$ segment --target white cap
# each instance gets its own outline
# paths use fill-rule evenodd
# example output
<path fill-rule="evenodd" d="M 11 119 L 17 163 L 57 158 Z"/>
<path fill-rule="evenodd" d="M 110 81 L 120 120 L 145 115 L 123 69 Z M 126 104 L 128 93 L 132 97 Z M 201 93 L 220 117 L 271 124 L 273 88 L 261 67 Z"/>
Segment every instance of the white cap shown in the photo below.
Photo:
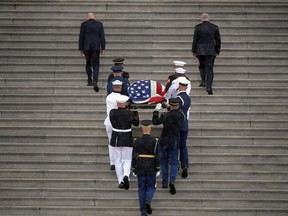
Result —
<path fill-rule="evenodd" d="M 122 85 L 123 82 L 119 80 L 116 80 L 112 82 L 112 85 Z"/>
<path fill-rule="evenodd" d="M 126 103 L 128 101 L 129 97 L 125 95 L 119 95 L 118 97 L 117 95 L 116 101 L 119 103 Z"/>
<path fill-rule="evenodd" d="M 174 65 L 180 67 L 184 67 L 186 63 L 187 62 L 179 61 L 173 61 Z"/>
<path fill-rule="evenodd" d="M 186 70 L 182 68 L 177 68 L 176 67 L 175 72 L 181 74 L 185 74 Z"/>
<path fill-rule="evenodd" d="M 185 77 L 183 76 L 179 77 L 177 79 L 179 83 L 180 84 L 186 86 L 191 82 Z"/>

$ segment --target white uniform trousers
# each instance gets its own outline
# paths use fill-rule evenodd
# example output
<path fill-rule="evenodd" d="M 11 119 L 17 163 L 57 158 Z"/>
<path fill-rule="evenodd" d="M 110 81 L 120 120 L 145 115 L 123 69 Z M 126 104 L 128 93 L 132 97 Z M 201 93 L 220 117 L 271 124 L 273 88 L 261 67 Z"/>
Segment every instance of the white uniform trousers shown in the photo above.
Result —
<path fill-rule="evenodd" d="M 119 184 L 124 181 L 123 180 L 124 176 L 127 176 L 129 180 L 129 178 L 131 169 L 131 164 L 133 147 L 115 147 L 111 146 L 112 150 L 112 157 L 114 158 L 115 164 L 115 168 L 118 181 L 118 185 Z"/>
<path fill-rule="evenodd" d="M 106 131 L 108 139 L 108 143 L 109 157 L 110 165 L 115 165 L 114 159 L 112 153 L 112 145 L 111 147 L 110 142 L 112 134 L 112 126 L 109 120 L 109 122 L 110 123 L 105 125 L 106 129 Z"/>

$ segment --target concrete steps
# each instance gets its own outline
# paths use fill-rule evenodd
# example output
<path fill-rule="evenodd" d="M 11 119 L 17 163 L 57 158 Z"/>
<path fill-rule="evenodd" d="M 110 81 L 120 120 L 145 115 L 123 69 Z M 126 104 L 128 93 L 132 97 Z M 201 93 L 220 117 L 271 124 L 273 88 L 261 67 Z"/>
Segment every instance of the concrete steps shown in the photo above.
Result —
<path fill-rule="evenodd" d="M 96 216 L 121 215 L 130 216 L 139 214 L 136 181 L 135 177 L 131 176 L 131 188 L 127 191 L 118 190 L 115 173 L 109 170 L 107 138 L 103 122 L 106 116 L 105 100 L 106 96 L 105 88 L 113 57 L 125 56 L 125 70 L 130 72 L 131 82 L 141 79 L 151 79 L 164 83 L 173 70 L 172 60 L 183 60 L 187 62 L 187 76 L 192 80 L 190 122 L 190 129 L 187 143 L 189 150 L 189 177 L 183 180 L 179 174 L 177 181 L 177 194 L 172 197 L 167 190 L 161 189 L 161 178 L 157 179 L 158 186 L 153 203 L 153 215 L 234 216 L 286 216 L 288 211 L 287 168 L 288 143 L 287 72 L 288 44 L 287 35 L 288 5 L 286 1 L 222 0 L 187 1 L 155 0 L 124 1 L 108 0 L 97 1 L 87 0 L 68 0 L 34 1 L 18 0 L 14 2 L 0 2 L 0 204 L 0 216 L 32 215 L 37 216 Z M 191 43 L 194 27 L 203 11 L 208 12 L 220 28 L 222 39 L 222 51 L 215 64 L 214 96 L 208 96 L 205 90 L 199 87 L 198 61 L 191 59 Z M 95 93 L 92 88 L 86 86 L 86 75 L 84 71 L 84 59 L 80 57 L 77 44 L 80 24 L 89 10 L 94 11 L 98 19 L 104 23 L 107 43 L 106 54 L 101 57 L 101 70 L 99 80 L 100 92 Z M 139 109 L 140 118 L 151 118 L 152 109 Z M 160 126 L 153 128 L 153 135 L 159 136 L 161 130 Z M 139 128 L 133 127 L 134 136 L 139 135 Z"/>

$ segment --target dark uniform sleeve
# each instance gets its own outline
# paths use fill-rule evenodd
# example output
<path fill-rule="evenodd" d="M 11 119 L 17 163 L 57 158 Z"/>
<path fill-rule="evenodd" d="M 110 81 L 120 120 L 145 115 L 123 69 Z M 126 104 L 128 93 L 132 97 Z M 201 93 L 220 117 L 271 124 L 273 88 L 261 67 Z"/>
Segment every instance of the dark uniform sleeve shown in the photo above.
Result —
<path fill-rule="evenodd" d="M 133 117 L 132 124 L 135 126 L 139 126 L 139 115 L 138 111 L 133 111 Z"/>
<path fill-rule="evenodd" d="M 160 160 L 161 162 L 160 148 L 159 141 L 156 137 L 156 142 L 155 144 L 157 145 L 155 151 L 156 149 L 155 154 L 155 167 L 157 172 L 160 171 Z"/>
<path fill-rule="evenodd" d="M 197 51 L 197 45 L 199 38 L 197 29 L 197 25 L 196 27 L 195 25 L 193 38 L 192 47 L 192 53 L 196 53 Z"/>
<path fill-rule="evenodd" d="M 138 159 L 137 144 L 138 140 L 136 137 L 133 142 L 133 146 L 132 159 L 132 170 L 136 175 L 137 173 L 137 157 Z"/>

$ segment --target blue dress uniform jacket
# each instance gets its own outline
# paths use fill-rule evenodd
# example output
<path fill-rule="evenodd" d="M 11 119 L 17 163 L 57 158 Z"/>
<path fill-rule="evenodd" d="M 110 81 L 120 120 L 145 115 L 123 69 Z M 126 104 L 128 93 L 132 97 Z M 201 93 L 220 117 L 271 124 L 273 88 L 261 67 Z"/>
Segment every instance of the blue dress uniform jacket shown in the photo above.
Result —
<path fill-rule="evenodd" d="M 180 132 L 180 128 L 185 120 L 185 116 L 181 110 L 179 109 L 174 109 L 166 113 L 162 113 L 159 118 L 159 111 L 154 111 L 153 114 L 152 120 L 154 125 L 156 125 L 163 124 L 163 128 L 161 133 L 160 146 L 168 148 L 174 145 L 175 139 L 179 141 Z"/>
<path fill-rule="evenodd" d="M 132 130 L 132 125 L 137 126 L 139 125 L 139 116 L 137 111 L 131 111 L 127 109 L 121 108 L 117 108 L 119 109 L 112 109 L 109 114 L 112 127 L 112 134 L 111 138 L 110 145 L 116 147 L 133 147 Z"/>
<path fill-rule="evenodd" d="M 142 137 L 134 139 L 134 143 L 132 161 L 132 168 L 134 173 L 138 175 L 149 175 L 156 174 L 156 172 L 160 170 L 160 148 L 158 144 L 158 139 L 153 137 L 152 136 L 148 134 L 144 134 Z"/>
<path fill-rule="evenodd" d="M 181 130 L 185 131 L 189 129 L 188 126 L 188 121 L 190 108 L 191 104 L 191 100 L 189 95 L 187 95 L 186 91 L 181 91 L 183 92 L 179 92 L 178 96 L 177 96 L 180 100 L 179 99 L 180 103 L 179 110 L 180 108 L 183 112 L 185 116 L 185 120 L 182 125 L 181 128 Z"/>
<path fill-rule="evenodd" d="M 106 41 L 105 39 L 104 28 L 102 23 L 93 19 L 89 19 L 81 24 L 80 28 L 79 41 L 79 50 L 84 52 L 90 50 L 97 50 L 99 51 L 100 49 L 105 50 Z"/>
<path fill-rule="evenodd" d="M 220 32 L 218 26 L 209 22 L 210 21 L 205 21 L 195 26 L 193 39 L 192 48 L 192 53 L 196 53 L 196 56 L 202 56 L 202 55 L 206 56 L 208 55 L 215 56 L 220 53 L 221 47 L 221 43 Z"/>
<path fill-rule="evenodd" d="M 130 82 L 126 79 L 122 77 L 117 77 L 113 78 L 110 82 L 107 83 L 107 93 L 108 95 L 113 92 L 113 82 L 116 80 L 120 80 L 122 83 L 122 89 L 120 93 L 123 95 L 125 95 L 129 96 L 128 91 L 128 87 L 130 86 Z"/>

